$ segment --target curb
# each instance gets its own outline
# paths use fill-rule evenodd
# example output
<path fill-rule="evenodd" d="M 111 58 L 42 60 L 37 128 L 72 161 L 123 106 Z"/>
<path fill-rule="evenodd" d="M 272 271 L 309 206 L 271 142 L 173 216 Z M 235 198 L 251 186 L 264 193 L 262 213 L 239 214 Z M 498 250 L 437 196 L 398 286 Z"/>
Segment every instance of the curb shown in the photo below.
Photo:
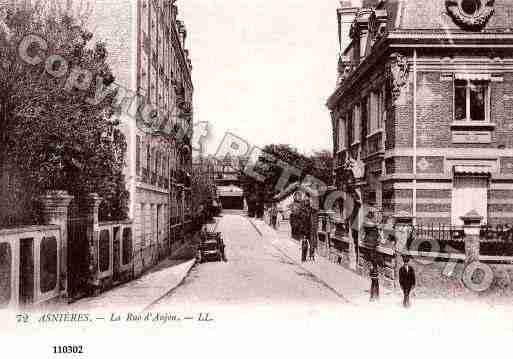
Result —
<path fill-rule="evenodd" d="M 263 233 L 261 231 L 254 222 L 253 219 L 246 217 L 248 221 L 256 231 L 259 235 L 261 237 L 263 237 Z"/>
<path fill-rule="evenodd" d="M 358 305 L 353 301 L 352 301 L 346 297 L 343 293 L 341 293 L 320 276 L 304 266 L 294 258 L 288 255 L 283 249 L 276 245 L 272 243 L 270 243 L 275 249 L 300 268 L 314 277 L 322 283 L 325 287 L 331 291 L 342 300 L 347 304 Z M 263 238 L 262 232 L 258 229 L 256 224 L 251 220 L 249 221 L 261 235 Z M 264 223 L 265 227 L 268 224 Z M 292 238 L 288 240 L 293 241 Z M 280 240 L 278 237 L 276 239 Z"/>
<path fill-rule="evenodd" d="M 177 289 L 180 285 L 182 285 L 188 275 L 192 269 L 193 269 L 197 262 L 196 258 L 195 258 L 191 260 L 191 263 L 183 274 L 178 283 L 171 288 L 165 293 L 161 295 L 156 299 L 152 301 L 141 310 L 141 312 L 145 312 L 146 311 L 157 303 Z"/>

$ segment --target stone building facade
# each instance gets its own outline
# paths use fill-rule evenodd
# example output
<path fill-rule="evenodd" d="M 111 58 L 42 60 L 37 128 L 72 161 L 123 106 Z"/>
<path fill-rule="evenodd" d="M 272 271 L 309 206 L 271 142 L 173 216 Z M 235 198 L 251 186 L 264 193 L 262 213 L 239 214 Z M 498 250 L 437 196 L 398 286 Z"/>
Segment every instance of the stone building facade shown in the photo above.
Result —
<path fill-rule="evenodd" d="M 512 223 L 513 213 L 513 2 L 506 0 L 411 0 L 341 1 L 342 7 L 338 10 L 341 44 L 348 44 L 340 53 L 337 88 L 328 101 L 332 119 L 337 186 L 347 192 L 349 201 L 359 197 L 364 206 L 377 208 L 384 216 L 411 223 L 426 224 L 462 225 L 461 217 L 473 210 L 483 217 L 482 223 L 495 224 Z"/>
<path fill-rule="evenodd" d="M 178 8 L 172 0 L 95 0 L 88 25 L 96 36 L 94 40 L 105 41 L 109 52 L 109 60 L 116 77 L 116 83 L 126 91 L 121 103 L 121 121 L 128 144 L 126 167 L 126 178 L 130 193 L 130 217 L 135 220 L 135 247 L 143 248 L 156 245 L 160 248 L 168 242 L 174 248 L 183 239 L 185 223 L 191 221 L 192 199 L 190 188 L 190 175 L 192 171 L 192 108 L 193 86 L 191 76 L 192 65 L 186 47 L 187 31 L 183 22 L 178 19 Z M 157 122 L 159 128 L 148 125 L 148 118 Z"/>
<path fill-rule="evenodd" d="M 183 238 L 183 230 L 191 219 L 192 199 L 190 188 L 190 174 L 192 170 L 192 150 L 191 146 L 193 123 L 192 113 L 193 89 L 191 74 L 192 66 L 186 46 L 187 31 L 183 22 L 178 19 L 178 8 L 175 4 L 176 0 L 57 0 L 44 4 L 44 11 L 60 14 L 69 12 L 76 18 L 83 20 L 84 24 L 93 34 L 92 44 L 98 41 L 104 42 L 108 52 L 108 61 L 115 77 L 115 85 L 118 91 L 116 115 L 119 119 L 127 144 L 125 179 L 130 194 L 129 205 L 129 217 L 135 221 L 134 245 L 135 250 L 151 246 L 158 247 Z M 36 0 L 0 0 L 0 6 L 24 6 Z"/>

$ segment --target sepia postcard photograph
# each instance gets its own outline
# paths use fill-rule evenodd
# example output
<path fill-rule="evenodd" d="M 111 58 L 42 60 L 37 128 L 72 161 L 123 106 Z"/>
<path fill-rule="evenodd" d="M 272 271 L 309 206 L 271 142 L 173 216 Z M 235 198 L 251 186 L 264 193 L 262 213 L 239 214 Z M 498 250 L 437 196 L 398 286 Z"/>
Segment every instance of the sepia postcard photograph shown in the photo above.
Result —
<path fill-rule="evenodd" d="M 134 358 L 167 357 L 190 358 L 367 358 L 407 356 L 418 358 L 508 356 L 513 330 L 513 0 L 0 0 L 0 345 L 3 358 Z"/>

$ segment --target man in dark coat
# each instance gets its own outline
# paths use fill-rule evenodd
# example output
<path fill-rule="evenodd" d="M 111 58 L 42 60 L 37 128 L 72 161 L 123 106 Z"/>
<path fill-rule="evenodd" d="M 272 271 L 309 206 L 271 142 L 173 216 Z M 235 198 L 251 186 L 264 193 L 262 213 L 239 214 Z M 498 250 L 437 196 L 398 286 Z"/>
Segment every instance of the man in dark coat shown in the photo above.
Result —
<path fill-rule="evenodd" d="M 399 282 L 404 295 L 403 306 L 406 308 L 410 307 L 410 293 L 414 288 L 416 284 L 416 280 L 415 273 L 414 269 L 409 265 L 409 258 L 405 256 L 403 265 L 399 271 Z"/>
<path fill-rule="evenodd" d="M 309 249 L 311 250 L 312 241 L 311 240 L 312 235 L 311 220 L 311 208 L 309 200 L 305 200 L 302 204 L 301 209 L 301 215 L 302 237 L 303 237 L 302 242 L 302 261 L 306 261 L 307 259 Z"/>
<path fill-rule="evenodd" d="M 370 296 L 370 301 L 374 301 L 379 300 L 379 273 L 378 266 L 376 261 L 373 261 L 372 264 L 370 272 L 371 283 Z"/>
<path fill-rule="evenodd" d="M 271 207 L 269 212 L 270 214 L 270 218 L 271 226 L 275 229 L 277 229 L 277 225 L 278 211 L 277 206 L 274 202 Z"/>

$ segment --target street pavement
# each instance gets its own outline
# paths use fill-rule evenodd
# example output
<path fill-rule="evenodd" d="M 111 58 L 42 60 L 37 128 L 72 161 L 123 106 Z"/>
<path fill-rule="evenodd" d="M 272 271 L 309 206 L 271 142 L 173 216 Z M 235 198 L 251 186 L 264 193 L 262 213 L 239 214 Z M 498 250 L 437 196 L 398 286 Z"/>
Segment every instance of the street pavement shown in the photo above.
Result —
<path fill-rule="evenodd" d="M 226 214 L 220 220 L 217 230 L 221 232 L 226 246 L 227 262 L 209 262 L 196 265 L 182 285 L 157 304 L 156 307 L 182 307 L 186 306 L 190 308 L 228 306 L 263 306 L 298 305 L 305 306 L 309 309 L 328 304 L 333 305 L 347 304 L 346 300 L 336 292 L 326 286 L 322 281 L 300 266 L 292 259 L 285 255 L 262 236 L 246 216 Z"/>
<path fill-rule="evenodd" d="M 224 237 L 228 262 L 211 262 L 196 265 L 181 285 L 153 306 L 152 310 L 178 309 L 193 312 L 204 311 L 241 313 L 252 312 L 252 319 L 257 315 L 271 319 L 318 318 L 328 313 L 330 318 L 358 321 L 363 328 L 378 319 L 384 323 L 389 322 L 401 326 L 416 328 L 416 321 L 421 319 L 430 330 L 436 330 L 439 320 L 451 320 L 459 328 L 474 328 L 475 315 L 494 324 L 494 330 L 504 329 L 513 331 L 513 316 L 509 307 L 499 306 L 492 307 L 478 302 L 461 302 L 442 299 L 413 299 L 413 307 L 407 310 L 401 307 L 401 291 L 381 288 L 380 302 L 369 302 L 370 280 L 318 256 L 315 262 L 300 263 L 298 243 L 291 239 L 286 224 L 276 231 L 260 220 L 252 219 L 240 215 L 230 214 L 222 217 L 217 229 Z"/>

